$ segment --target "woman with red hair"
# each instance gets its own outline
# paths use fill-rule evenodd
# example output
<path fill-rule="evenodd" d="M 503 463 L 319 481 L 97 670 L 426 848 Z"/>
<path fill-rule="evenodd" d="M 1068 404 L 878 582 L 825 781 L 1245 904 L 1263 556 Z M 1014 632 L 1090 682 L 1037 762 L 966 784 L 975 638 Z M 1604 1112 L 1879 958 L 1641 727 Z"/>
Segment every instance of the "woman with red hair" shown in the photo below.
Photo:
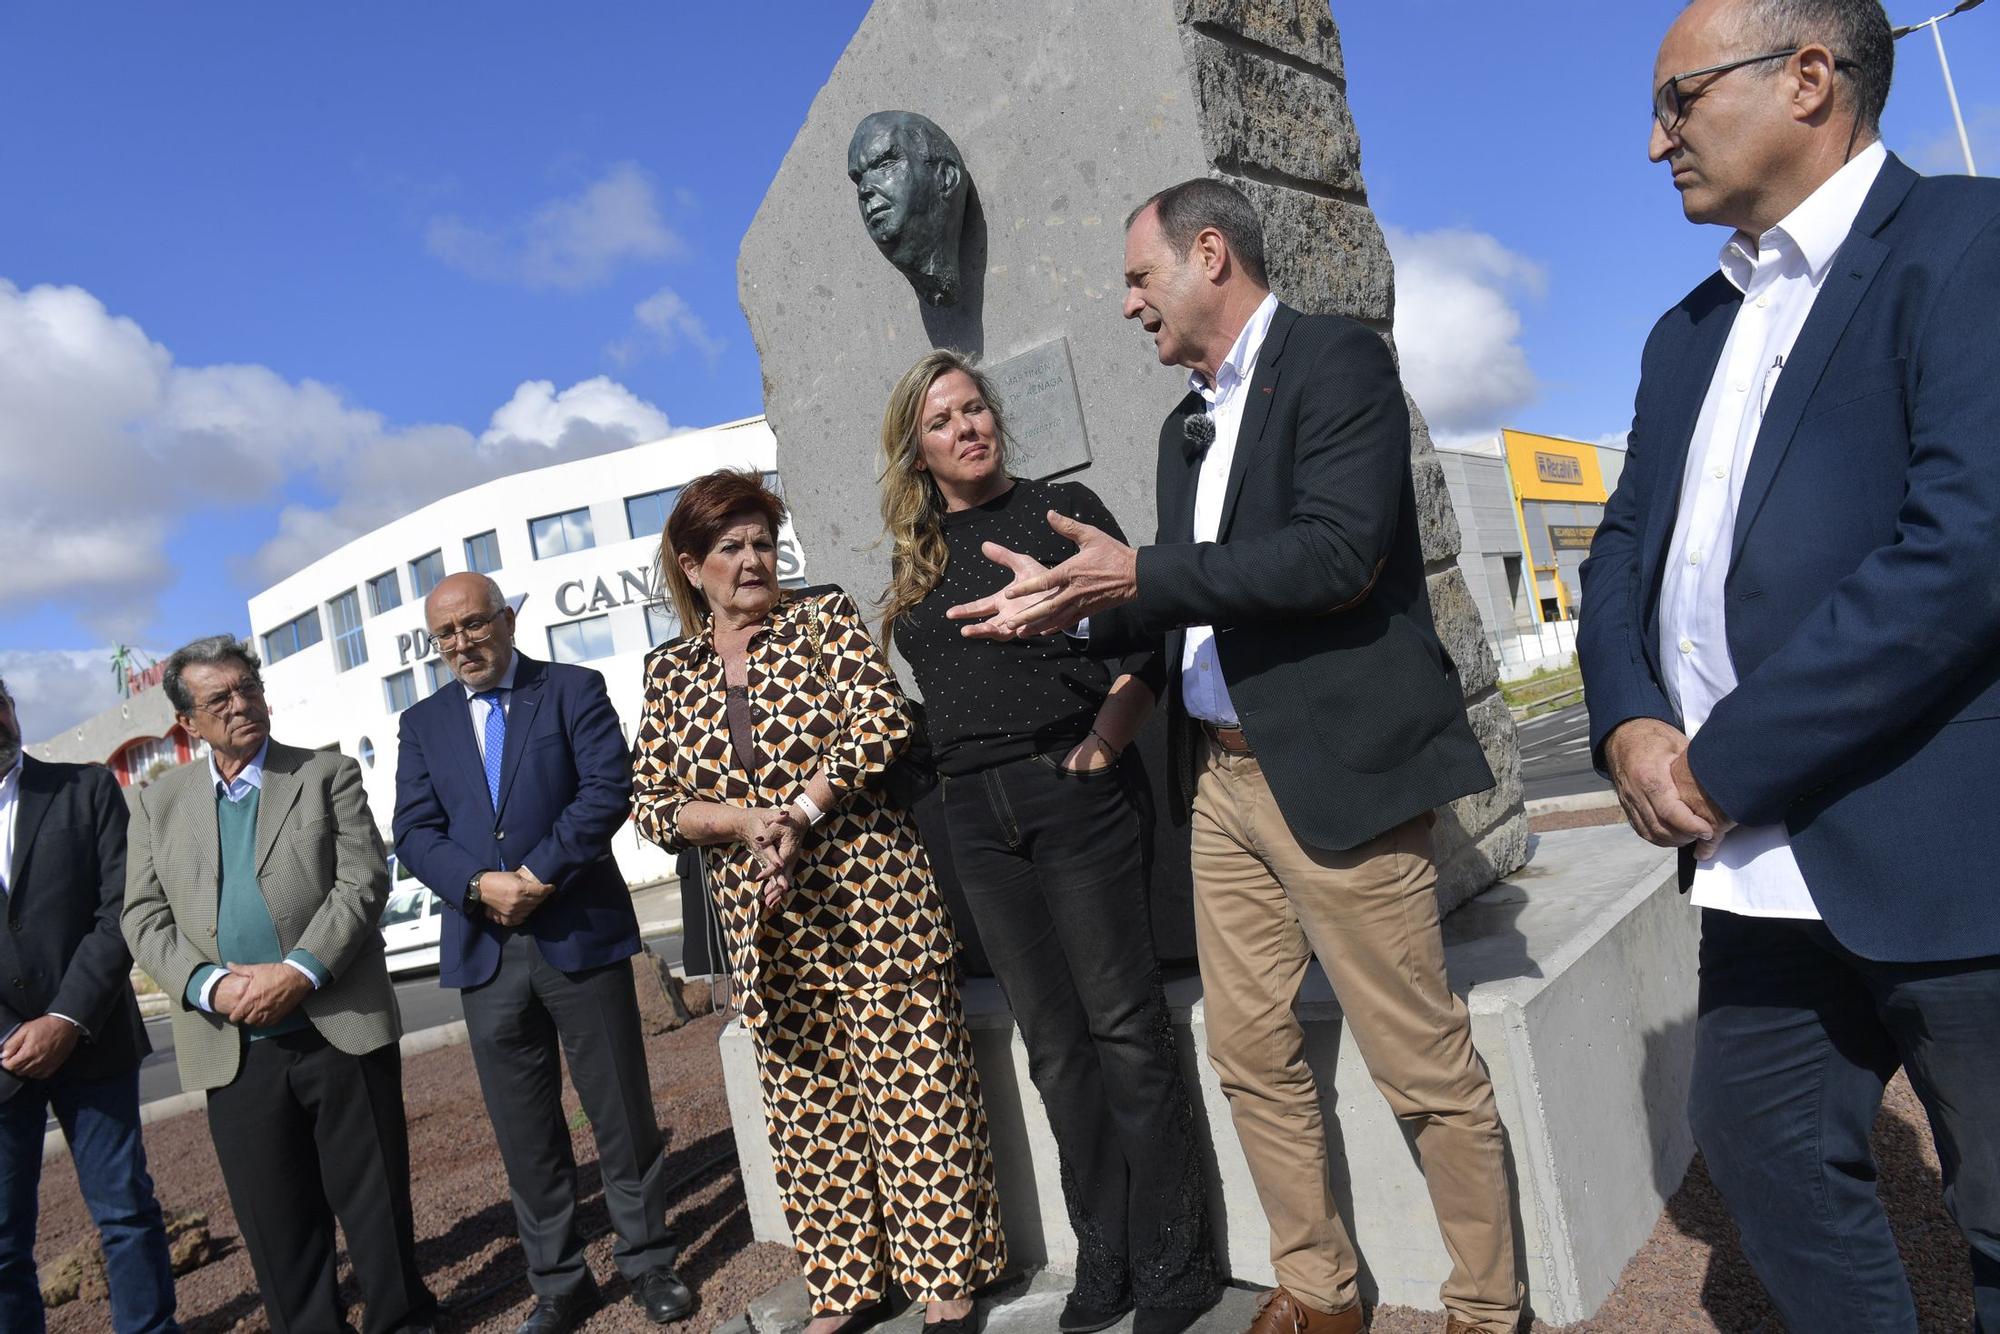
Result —
<path fill-rule="evenodd" d="M 648 655 L 644 714 L 638 736 L 636 819 L 643 835 L 672 850 L 701 847 L 728 936 L 734 978 L 757 1053 L 778 1183 L 815 1309 L 807 1334 L 858 1330 L 881 1316 L 892 1280 L 929 1306 L 927 1328 L 941 1334 L 974 1329 L 971 1293 L 1006 1267 L 984 1110 L 954 976 L 956 942 L 913 821 L 878 789 L 911 734 L 910 710 L 852 601 L 837 588 L 787 595 L 778 582 L 775 546 L 786 508 L 756 474 L 722 470 L 686 485 L 663 532 L 659 564 L 685 632 Z"/>

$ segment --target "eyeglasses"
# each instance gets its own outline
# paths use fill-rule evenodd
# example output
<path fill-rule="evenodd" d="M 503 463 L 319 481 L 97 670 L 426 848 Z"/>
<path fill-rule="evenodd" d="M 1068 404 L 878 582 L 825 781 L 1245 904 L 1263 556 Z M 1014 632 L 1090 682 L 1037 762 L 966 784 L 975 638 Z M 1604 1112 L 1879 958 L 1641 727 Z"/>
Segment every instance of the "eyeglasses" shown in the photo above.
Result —
<path fill-rule="evenodd" d="M 453 629 L 441 632 L 433 632 L 431 637 L 440 652 L 457 645 L 475 645 L 484 643 L 492 638 L 499 614 L 469 617 Z"/>
<path fill-rule="evenodd" d="M 1670 136 L 1676 133 L 1685 120 L 1690 106 L 1702 93 L 1684 94 L 1679 90 L 1682 81 L 1708 75 L 1720 75 L 1750 65 L 1776 59 L 1785 59 L 1797 54 L 1802 48 L 1794 47 L 1722 63 L 1670 76 L 1657 88 L 1653 100 L 1654 117 L 1663 131 Z M 1852 63 L 1836 59 L 1836 69 Z"/>
<path fill-rule="evenodd" d="M 252 677 L 244 680 L 197 703 L 197 709 L 217 717 L 224 717 L 232 699 L 240 699 L 245 705 L 253 705 L 264 699 L 264 686 L 260 679 Z"/>

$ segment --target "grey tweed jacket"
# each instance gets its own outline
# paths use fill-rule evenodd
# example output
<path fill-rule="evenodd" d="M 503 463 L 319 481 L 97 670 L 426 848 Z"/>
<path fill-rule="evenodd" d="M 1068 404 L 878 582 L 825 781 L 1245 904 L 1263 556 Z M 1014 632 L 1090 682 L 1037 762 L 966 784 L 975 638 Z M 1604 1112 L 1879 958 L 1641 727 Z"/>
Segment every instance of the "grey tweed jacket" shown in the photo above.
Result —
<path fill-rule="evenodd" d="M 397 1039 L 402 1027 L 377 928 L 390 884 L 384 850 L 366 801 L 360 768 L 352 758 L 286 746 L 273 739 L 266 755 L 255 842 L 259 884 L 285 952 L 303 947 L 330 970 L 330 981 L 302 1001 L 303 1012 L 326 1040 L 341 1051 L 362 1055 Z M 244 1040 L 240 1028 L 186 1003 L 187 982 L 203 963 L 223 964 L 216 942 L 221 860 L 214 790 L 207 762 L 184 765 L 135 795 L 128 838 L 127 887 L 120 925 L 135 959 L 171 998 L 175 1049 L 183 1088 L 213 1089 L 231 1083 L 239 1069 Z"/>

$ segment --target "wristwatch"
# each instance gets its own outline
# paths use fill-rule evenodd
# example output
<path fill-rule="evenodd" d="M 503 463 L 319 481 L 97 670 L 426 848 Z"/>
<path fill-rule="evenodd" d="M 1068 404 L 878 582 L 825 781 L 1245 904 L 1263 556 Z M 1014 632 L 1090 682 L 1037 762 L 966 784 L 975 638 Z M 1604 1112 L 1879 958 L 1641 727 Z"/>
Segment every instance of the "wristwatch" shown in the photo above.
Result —
<path fill-rule="evenodd" d="M 465 900 L 465 911 L 468 916 L 476 915 L 483 912 L 483 903 L 480 893 L 480 882 L 485 872 L 481 871 L 473 873 L 467 886 Z"/>

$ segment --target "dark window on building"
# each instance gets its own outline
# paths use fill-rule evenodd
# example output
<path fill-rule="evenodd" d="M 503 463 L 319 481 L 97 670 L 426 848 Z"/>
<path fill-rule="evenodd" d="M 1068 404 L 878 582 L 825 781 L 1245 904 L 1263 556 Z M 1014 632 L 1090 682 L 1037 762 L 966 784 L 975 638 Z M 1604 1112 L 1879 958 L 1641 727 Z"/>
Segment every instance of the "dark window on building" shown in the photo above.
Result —
<path fill-rule="evenodd" d="M 440 550 L 435 550 L 409 562 L 413 597 L 420 599 L 425 597 L 446 577 Z"/>
<path fill-rule="evenodd" d="M 413 705 L 417 700 L 413 669 L 403 669 L 384 678 L 383 683 L 387 709 L 392 714 L 399 713 Z"/>
<path fill-rule="evenodd" d="M 658 540 L 678 498 L 681 488 L 674 487 L 626 498 L 625 505 L 629 536 L 634 539 L 648 538 Z"/>
<path fill-rule="evenodd" d="M 454 677 L 441 657 L 427 660 L 424 665 L 428 693 L 435 693 L 454 681 Z"/>
<path fill-rule="evenodd" d="M 501 568 L 501 560 L 496 531 L 491 530 L 463 539 L 467 569 L 473 572 L 489 574 Z"/>
<path fill-rule="evenodd" d="M 265 663 L 276 663 L 322 640 L 321 624 L 318 609 L 314 608 L 262 635 L 263 656 Z"/>
<path fill-rule="evenodd" d="M 578 663 L 609 657 L 614 652 L 610 618 L 604 614 L 550 626 L 547 632 L 551 659 L 563 663 Z"/>
<path fill-rule="evenodd" d="M 680 636 L 682 632 L 678 616 L 671 603 L 648 603 L 645 608 L 646 625 L 650 644 L 655 646 Z"/>
<path fill-rule="evenodd" d="M 368 656 L 358 594 L 351 589 L 330 600 L 327 605 L 331 617 L 336 655 L 337 670 L 344 671 L 365 663 Z"/>
<path fill-rule="evenodd" d="M 592 548 L 595 544 L 591 515 L 588 507 L 530 520 L 531 542 L 535 558 L 544 559 Z"/>
<path fill-rule="evenodd" d="M 400 606 L 402 602 L 398 573 L 392 569 L 367 581 L 370 615 L 377 615 Z"/>

